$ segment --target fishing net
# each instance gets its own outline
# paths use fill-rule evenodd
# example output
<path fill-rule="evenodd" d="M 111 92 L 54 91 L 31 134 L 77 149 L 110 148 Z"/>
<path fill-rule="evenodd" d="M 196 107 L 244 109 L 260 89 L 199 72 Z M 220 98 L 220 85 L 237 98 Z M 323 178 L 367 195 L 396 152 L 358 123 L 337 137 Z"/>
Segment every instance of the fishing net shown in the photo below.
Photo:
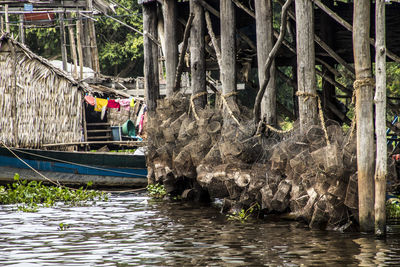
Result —
<path fill-rule="evenodd" d="M 199 184 L 212 197 L 223 198 L 229 207 L 248 207 L 258 201 L 264 212 L 290 212 L 294 217 L 304 220 L 312 227 L 323 227 L 334 228 L 348 226 L 357 218 L 357 171 L 355 133 L 350 130 L 345 133 L 337 122 L 329 120 L 300 131 L 298 122 L 294 123 L 293 130 L 285 132 L 264 125 L 264 130 L 260 132 L 260 125 L 255 125 L 250 110 L 240 106 L 241 114 L 231 113 L 224 109 L 208 107 L 201 109 L 193 107 L 189 98 L 181 94 L 159 100 L 155 116 L 150 116 L 147 127 L 149 138 L 148 165 L 157 181 L 166 181 L 170 184 L 177 184 L 183 177 L 191 182 L 184 185 Z M 388 163 L 388 179 L 394 184 L 398 183 L 394 161 L 390 159 Z M 182 191 L 189 189 L 182 186 Z"/>

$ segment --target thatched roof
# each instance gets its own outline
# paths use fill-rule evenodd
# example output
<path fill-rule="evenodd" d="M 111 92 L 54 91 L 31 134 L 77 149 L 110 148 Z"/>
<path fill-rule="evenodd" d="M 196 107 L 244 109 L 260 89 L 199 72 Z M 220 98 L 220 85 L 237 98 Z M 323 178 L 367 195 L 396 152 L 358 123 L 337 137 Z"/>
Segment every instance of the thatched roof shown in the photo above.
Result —
<path fill-rule="evenodd" d="M 78 81 L 73 78 L 70 74 L 61 69 L 56 67 L 52 64 L 47 59 L 40 56 L 31 51 L 28 47 L 12 38 L 7 34 L 3 34 L 0 38 L 0 52 L 3 43 L 9 41 L 15 46 L 19 48 L 25 55 L 31 59 L 34 59 L 38 61 L 43 65 L 50 71 L 60 77 L 62 77 L 69 81 L 72 85 L 76 85 L 79 89 L 86 93 L 96 93 L 102 95 L 114 95 L 118 97 L 130 97 L 126 93 L 120 92 L 117 90 L 103 86 L 94 86 L 90 85 L 85 82 Z"/>

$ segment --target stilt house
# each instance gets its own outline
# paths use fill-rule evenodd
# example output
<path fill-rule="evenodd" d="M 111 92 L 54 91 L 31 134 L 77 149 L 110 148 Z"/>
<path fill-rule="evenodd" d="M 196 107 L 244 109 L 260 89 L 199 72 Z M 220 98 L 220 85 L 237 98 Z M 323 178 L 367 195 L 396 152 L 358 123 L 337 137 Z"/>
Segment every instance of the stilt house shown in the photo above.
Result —
<path fill-rule="evenodd" d="M 48 60 L 35 54 L 25 46 L 4 34 L 0 39 L 0 140 L 9 146 L 32 148 L 37 148 L 44 144 L 48 144 L 72 142 L 78 142 L 84 139 L 86 129 L 84 121 L 85 107 L 83 100 L 86 93 L 109 96 L 127 97 L 128 95 L 103 86 L 91 86 L 86 83 L 76 81 L 66 72 L 51 65 Z"/>

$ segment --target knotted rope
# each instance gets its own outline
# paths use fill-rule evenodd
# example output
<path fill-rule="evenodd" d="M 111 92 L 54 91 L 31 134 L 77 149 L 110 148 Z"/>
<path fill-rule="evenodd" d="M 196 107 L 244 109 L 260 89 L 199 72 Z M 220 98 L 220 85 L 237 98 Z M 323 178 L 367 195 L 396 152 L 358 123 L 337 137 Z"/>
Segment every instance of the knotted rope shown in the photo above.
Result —
<path fill-rule="evenodd" d="M 318 109 L 319 117 L 324 133 L 327 145 L 330 145 L 329 137 L 327 131 L 323 113 L 322 106 L 320 98 L 316 93 L 312 93 L 308 92 L 297 91 L 296 94 L 296 96 L 301 96 L 306 97 L 302 100 L 305 101 L 306 101 L 311 97 L 316 98 L 317 100 Z"/>
<path fill-rule="evenodd" d="M 201 92 L 191 96 L 190 100 L 190 104 L 193 111 L 194 116 L 196 120 L 200 120 L 200 119 L 197 114 L 193 100 L 201 96 L 206 95 L 207 95 L 207 92 L 205 91 L 203 92 Z"/>

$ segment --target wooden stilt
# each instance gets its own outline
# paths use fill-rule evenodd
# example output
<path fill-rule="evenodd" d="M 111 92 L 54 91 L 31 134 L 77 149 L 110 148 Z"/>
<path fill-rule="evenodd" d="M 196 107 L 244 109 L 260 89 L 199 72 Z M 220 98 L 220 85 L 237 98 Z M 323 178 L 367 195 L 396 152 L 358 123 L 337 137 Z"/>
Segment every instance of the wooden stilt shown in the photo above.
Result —
<path fill-rule="evenodd" d="M 75 40 L 75 34 L 73 24 L 72 25 L 71 22 L 68 25 L 69 38 L 70 48 L 70 53 L 72 57 L 74 66 L 72 71 L 73 76 L 75 79 L 78 78 L 78 60 L 76 47 Z"/>
<path fill-rule="evenodd" d="M 81 42 L 82 38 L 81 34 L 82 26 L 81 16 L 79 14 L 78 19 L 76 22 L 76 34 L 77 44 L 79 63 L 79 67 L 80 67 L 79 71 L 79 75 L 80 79 L 83 79 L 83 71 L 84 61 L 83 54 L 82 43 Z"/>
<path fill-rule="evenodd" d="M 144 72 L 145 94 L 145 98 L 149 112 L 155 112 L 156 108 L 157 102 L 156 102 L 159 97 L 159 91 L 158 68 L 158 46 L 152 42 L 147 34 L 144 34 L 143 39 L 144 51 Z M 151 36 L 157 37 L 157 3 L 151 2 L 153 3 L 143 4 L 143 29 L 144 33 L 148 32 Z"/>
<path fill-rule="evenodd" d="M 297 0 L 295 6 L 297 23 L 296 28 L 297 56 L 297 76 L 299 93 L 306 94 L 316 95 L 315 59 L 314 38 L 314 14 L 312 2 L 308 0 Z M 311 125 L 317 124 L 317 101 L 316 97 L 307 97 L 307 95 L 299 95 L 299 106 L 300 128 L 301 132 L 305 133 Z"/>
<path fill-rule="evenodd" d="M 8 5 L 6 4 L 4 8 L 5 8 L 5 31 L 8 33 L 10 33 L 9 16 L 8 15 Z"/>
<path fill-rule="evenodd" d="M 65 29 L 64 18 L 64 14 L 62 13 L 61 12 L 59 16 L 60 24 L 60 29 L 61 47 L 61 51 L 63 66 L 63 70 L 66 71 L 67 71 L 67 59 L 66 42 Z"/>
<path fill-rule="evenodd" d="M 9 48 L 10 46 L 11 55 L 13 63 L 11 67 L 12 74 L 11 77 L 11 89 L 10 94 L 12 103 L 11 105 L 12 131 L 14 142 L 12 143 L 16 145 L 17 148 L 19 145 L 18 130 L 18 126 L 17 105 L 17 80 L 16 71 L 17 61 L 15 48 L 13 44 L 9 38 L 8 42 Z"/>
<path fill-rule="evenodd" d="M 375 211 L 375 233 L 378 235 L 383 235 L 386 231 L 386 209 L 385 211 L 386 196 L 387 157 L 386 130 L 385 120 L 386 122 L 386 63 L 385 20 L 385 0 L 376 0 L 375 23 L 376 27 L 375 28 L 376 49 L 375 58 L 376 88 L 374 101 L 375 103 L 375 120 L 376 146 L 375 188 L 375 203 L 374 207 Z"/>
<path fill-rule="evenodd" d="M 164 26 L 165 38 L 165 56 L 166 78 L 166 95 L 171 96 L 174 91 L 175 80 L 176 74 L 176 70 L 178 63 L 178 54 L 176 26 L 177 20 L 176 0 L 164 0 L 163 3 Z"/>
<path fill-rule="evenodd" d="M 256 19 L 257 47 L 257 58 L 258 66 L 259 84 L 262 84 L 265 79 L 265 74 L 264 65 L 273 46 L 273 34 L 272 19 L 273 21 L 272 12 L 272 4 L 271 0 L 265 1 L 255 1 Z M 273 62 L 270 69 L 270 79 L 267 86 L 266 91 L 263 97 L 261 105 L 261 116 L 265 118 L 266 122 L 270 125 L 276 125 L 276 100 L 275 77 L 275 62 Z"/>
<path fill-rule="evenodd" d="M 25 39 L 24 22 L 24 17 L 23 15 L 19 15 L 19 32 L 20 42 L 24 44 L 25 43 Z"/>
<path fill-rule="evenodd" d="M 373 95 L 373 85 L 371 67 L 370 47 L 369 43 L 370 21 L 370 7 L 371 5 L 369 0 L 359 0 L 354 2 L 353 27 L 353 38 L 354 60 L 356 75 L 356 79 L 354 86 L 356 93 L 357 151 L 358 183 L 358 196 L 359 216 L 360 230 L 364 232 L 370 232 L 374 231 L 374 151 L 373 103 L 372 105 Z"/>
<path fill-rule="evenodd" d="M 201 5 L 199 5 L 197 1 L 190 0 L 190 10 L 194 15 L 194 17 L 190 33 L 190 49 L 191 79 L 191 83 L 192 95 L 196 96 L 206 91 L 206 77 L 205 54 L 205 41 L 204 37 L 205 33 L 205 24 L 204 11 Z M 194 105 L 201 108 L 205 107 L 207 100 L 206 95 L 203 95 L 193 98 Z"/>

